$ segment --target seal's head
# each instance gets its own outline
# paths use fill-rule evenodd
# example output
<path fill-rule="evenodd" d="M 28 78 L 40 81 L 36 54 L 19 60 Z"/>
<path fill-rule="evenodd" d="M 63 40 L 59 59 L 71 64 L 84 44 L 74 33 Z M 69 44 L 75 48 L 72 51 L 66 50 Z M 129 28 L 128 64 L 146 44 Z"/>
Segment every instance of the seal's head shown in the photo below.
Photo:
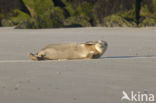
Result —
<path fill-rule="evenodd" d="M 92 48 L 90 49 L 93 53 L 94 50 L 94 52 L 93 58 L 98 58 L 103 55 L 106 50 L 108 45 L 106 41 L 100 40 L 96 41 L 89 41 L 85 43 L 89 48 Z"/>
<path fill-rule="evenodd" d="M 96 42 L 95 45 L 96 50 L 99 51 L 100 54 L 102 55 L 106 50 L 108 45 L 106 41 L 100 40 L 96 41 L 94 42 Z"/>

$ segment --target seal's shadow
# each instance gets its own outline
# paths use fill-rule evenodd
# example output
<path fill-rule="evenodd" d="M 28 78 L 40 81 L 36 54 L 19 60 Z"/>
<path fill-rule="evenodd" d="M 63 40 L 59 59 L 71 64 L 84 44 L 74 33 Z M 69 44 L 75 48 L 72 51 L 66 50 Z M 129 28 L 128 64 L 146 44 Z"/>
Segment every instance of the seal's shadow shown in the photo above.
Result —
<path fill-rule="evenodd" d="M 98 59 L 103 59 L 110 58 L 114 59 L 117 58 L 115 59 L 124 58 L 132 58 L 145 57 L 156 57 L 156 56 L 107 56 L 105 57 L 101 57 Z"/>

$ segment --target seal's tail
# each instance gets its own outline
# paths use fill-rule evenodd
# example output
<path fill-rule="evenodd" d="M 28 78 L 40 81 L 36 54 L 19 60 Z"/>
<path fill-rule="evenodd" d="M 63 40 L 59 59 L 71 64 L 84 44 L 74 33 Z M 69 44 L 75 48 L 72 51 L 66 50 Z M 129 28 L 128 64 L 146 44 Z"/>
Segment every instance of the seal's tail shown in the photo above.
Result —
<path fill-rule="evenodd" d="M 32 60 L 37 61 L 38 61 L 38 57 L 35 55 L 31 53 L 29 53 L 29 56 Z"/>

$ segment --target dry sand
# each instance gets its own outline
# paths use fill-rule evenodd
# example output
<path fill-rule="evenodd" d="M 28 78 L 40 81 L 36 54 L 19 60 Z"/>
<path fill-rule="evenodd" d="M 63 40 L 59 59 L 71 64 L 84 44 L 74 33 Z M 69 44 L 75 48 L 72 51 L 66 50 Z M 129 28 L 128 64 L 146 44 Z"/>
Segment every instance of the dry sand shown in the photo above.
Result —
<path fill-rule="evenodd" d="M 156 97 L 156 28 L 83 28 L 61 29 L 51 29 L 29 30 L 19 30 L 11 28 L 0 28 L 0 103 L 121 103 L 122 91 L 125 91 L 129 94 L 131 91 L 145 93 L 153 93 Z M 101 59 L 87 60 L 54 61 L 38 62 L 34 62 L 28 59 L 28 52 L 36 52 L 45 45 L 53 43 L 80 42 L 94 40 L 98 40 L 100 39 L 108 41 L 108 49 Z M 132 103 L 128 101 L 124 101 L 124 103 Z M 150 103 L 155 103 L 153 102 L 147 102 Z"/>

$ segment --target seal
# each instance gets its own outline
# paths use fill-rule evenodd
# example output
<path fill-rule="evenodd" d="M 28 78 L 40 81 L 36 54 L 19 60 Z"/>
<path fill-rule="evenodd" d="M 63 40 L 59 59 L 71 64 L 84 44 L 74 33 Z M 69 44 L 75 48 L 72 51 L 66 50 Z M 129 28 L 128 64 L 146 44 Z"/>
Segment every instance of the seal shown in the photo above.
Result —
<path fill-rule="evenodd" d="M 36 54 L 30 53 L 29 56 L 32 60 L 36 61 L 45 60 L 65 60 L 82 59 L 94 59 L 98 58 L 102 56 L 106 50 L 108 45 L 106 41 L 100 40 L 96 41 L 90 41 L 83 43 L 73 43 L 57 44 L 51 44 L 46 46 L 37 53 Z"/>

